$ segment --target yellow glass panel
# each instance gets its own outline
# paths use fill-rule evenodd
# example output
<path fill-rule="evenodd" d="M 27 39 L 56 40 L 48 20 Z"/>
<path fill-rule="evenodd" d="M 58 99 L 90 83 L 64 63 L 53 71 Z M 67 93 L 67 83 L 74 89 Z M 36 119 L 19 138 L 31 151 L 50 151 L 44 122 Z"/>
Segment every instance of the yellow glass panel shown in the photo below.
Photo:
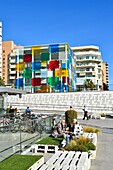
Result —
<path fill-rule="evenodd" d="M 46 91 L 46 92 L 50 92 L 50 86 L 47 86 Z"/>
<path fill-rule="evenodd" d="M 16 66 L 16 71 L 18 72 L 24 70 L 25 66 L 25 63 L 17 63 Z"/>
<path fill-rule="evenodd" d="M 41 50 L 41 47 L 39 46 L 33 46 L 32 49 L 32 54 L 34 57 L 34 54 L 40 54 Z"/>
<path fill-rule="evenodd" d="M 61 72 L 60 70 L 55 70 L 55 77 L 59 77 Z"/>
<path fill-rule="evenodd" d="M 69 48 L 67 44 L 66 45 L 66 52 L 69 52 L 68 48 Z"/>
<path fill-rule="evenodd" d="M 17 63 L 16 66 L 16 71 L 19 72 L 19 63 Z"/>
<path fill-rule="evenodd" d="M 66 68 L 65 70 L 61 70 L 61 76 L 69 77 L 68 76 L 68 70 Z"/>
<path fill-rule="evenodd" d="M 41 66 L 47 66 L 47 62 L 46 61 L 42 61 L 41 64 Z"/>

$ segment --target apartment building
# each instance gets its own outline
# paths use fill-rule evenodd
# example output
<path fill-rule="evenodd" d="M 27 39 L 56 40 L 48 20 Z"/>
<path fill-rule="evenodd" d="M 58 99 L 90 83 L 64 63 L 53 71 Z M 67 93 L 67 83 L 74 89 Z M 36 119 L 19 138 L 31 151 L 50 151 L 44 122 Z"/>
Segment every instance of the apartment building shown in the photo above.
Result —
<path fill-rule="evenodd" d="M 2 22 L 0 22 L 0 77 L 2 77 Z"/>
<path fill-rule="evenodd" d="M 20 47 L 13 50 L 10 55 L 9 66 L 9 83 L 14 83 L 15 81 L 15 87 L 18 89 L 23 89 L 30 93 L 47 92 L 62 92 L 75 91 L 76 89 L 76 77 L 74 53 L 73 52 L 67 43 L 63 43 L 61 44 L 56 44 L 42 45 L 26 47 Z"/>
<path fill-rule="evenodd" d="M 108 63 L 106 62 L 102 62 L 102 75 L 103 89 L 105 90 L 109 90 L 109 81 L 108 68 Z"/>
<path fill-rule="evenodd" d="M 6 85 L 8 85 L 8 72 L 9 70 L 8 71 L 9 67 L 9 56 L 11 52 L 15 47 L 16 49 L 16 46 L 13 41 L 5 41 L 3 42 L 2 43 L 2 77 Z"/>
<path fill-rule="evenodd" d="M 98 90 L 102 89 L 102 62 L 101 53 L 98 46 L 80 46 L 76 47 L 72 47 L 71 49 L 73 50 L 76 60 L 76 74 L 77 78 L 76 89 L 79 90 L 84 90 L 84 83 L 86 79 L 91 79 L 95 85 L 95 89 Z"/>

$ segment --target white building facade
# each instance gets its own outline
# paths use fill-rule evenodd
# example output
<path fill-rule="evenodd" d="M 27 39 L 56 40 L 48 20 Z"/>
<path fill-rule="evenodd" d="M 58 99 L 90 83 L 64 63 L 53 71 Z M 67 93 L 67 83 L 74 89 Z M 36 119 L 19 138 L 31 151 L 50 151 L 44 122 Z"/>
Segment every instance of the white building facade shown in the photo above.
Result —
<path fill-rule="evenodd" d="M 2 22 L 0 22 L 0 77 L 2 77 Z"/>
<path fill-rule="evenodd" d="M 101 54 L 99 50 L 99 47 L 97 46 L 81 46 L 77 47 L 72 47 L 72 49 L 75 55 L 76 59 L 76 70 L 77 82 L 76 86 L 77 90 L 82 90 L 86 89 L 84 87 L 84 83 L 86 79 L 88 79 L 92 80 L 95 86 L 96 91 L 97 90 L 100 90 L 102 87 L 102 61 Z"/>

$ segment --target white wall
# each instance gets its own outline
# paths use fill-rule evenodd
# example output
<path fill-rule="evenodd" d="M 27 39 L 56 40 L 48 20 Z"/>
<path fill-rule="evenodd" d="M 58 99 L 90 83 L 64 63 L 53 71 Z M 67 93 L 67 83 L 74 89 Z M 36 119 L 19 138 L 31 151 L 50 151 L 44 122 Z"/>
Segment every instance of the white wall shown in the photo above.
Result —
<path fill-rule="evenodd" d="M 8 101 L 9 105 L 12 105 L 21 109 L 25 109 L 28 105 L 32 110 L 57 110 L 64 111 L 68 109 L 70 105 L 74 107 L 75 109 L 79 111 L 82 110 L 83 105 L 87 105 L 90 111 L 97 110 L 97 111 L 110 113 L 112 112 L 113 102 L 113 91 L 104 91 L 100 92 L 78 92 L 60 93 L 46 93 L 30 94 L 22 95 L 22 98 L 19 98 L 19 96 L 8 96 Z"/>

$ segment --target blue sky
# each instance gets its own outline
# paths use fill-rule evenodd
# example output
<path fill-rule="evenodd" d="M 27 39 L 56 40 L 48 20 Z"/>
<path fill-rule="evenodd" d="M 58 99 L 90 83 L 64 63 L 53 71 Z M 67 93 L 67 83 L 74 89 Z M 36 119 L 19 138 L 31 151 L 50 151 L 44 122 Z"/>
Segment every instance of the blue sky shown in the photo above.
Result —
<path fill-rule="evenodd" d="M 111 0 L 53 0 L 2 0 L 0 3 L 0 20 L 3 24 L 3 41 L 12 40 L 17 44 L 26 45 L 32 45 L 68 42 L 70 46 L 89 45 L 98 45 L 102 54 L 102 58 L 104 62 L 108 62 L 109 66 L 109 79 L 110 89 L 113 89 L 113 80 L 112 76 L 113 72 L 113 1 Z"/>

